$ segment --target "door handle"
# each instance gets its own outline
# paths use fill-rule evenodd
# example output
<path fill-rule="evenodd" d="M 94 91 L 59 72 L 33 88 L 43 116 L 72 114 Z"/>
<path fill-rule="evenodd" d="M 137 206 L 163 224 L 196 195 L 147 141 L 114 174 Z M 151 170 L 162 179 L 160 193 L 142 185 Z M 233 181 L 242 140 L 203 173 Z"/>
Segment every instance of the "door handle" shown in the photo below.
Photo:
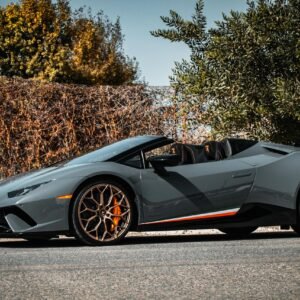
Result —
<path fill-rule="evenodd" d="M 234 174 L 233 173 L 232 178 L 237 178 L 248 177 L 252 175 L 252 173 L 250 172 L 246 173 L 242 173 Z"/>

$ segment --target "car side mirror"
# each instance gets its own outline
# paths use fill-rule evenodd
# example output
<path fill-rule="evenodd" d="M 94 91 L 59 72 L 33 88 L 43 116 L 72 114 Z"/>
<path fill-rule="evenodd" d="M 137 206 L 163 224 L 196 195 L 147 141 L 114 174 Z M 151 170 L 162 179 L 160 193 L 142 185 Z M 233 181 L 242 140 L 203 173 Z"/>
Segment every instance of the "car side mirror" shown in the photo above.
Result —
<path fill-rule="evenodd" d="M 147 159 L 148 162 L 151 163 L 152 166 L 157 174 L 164 176 L 166 176 L 168 173 L 165 167 L 171 166 L 175 166 L 179 164 L 180 160 L 180 156 L 175 154 L 168 154 L 166 155 L 152 156 Z"/>

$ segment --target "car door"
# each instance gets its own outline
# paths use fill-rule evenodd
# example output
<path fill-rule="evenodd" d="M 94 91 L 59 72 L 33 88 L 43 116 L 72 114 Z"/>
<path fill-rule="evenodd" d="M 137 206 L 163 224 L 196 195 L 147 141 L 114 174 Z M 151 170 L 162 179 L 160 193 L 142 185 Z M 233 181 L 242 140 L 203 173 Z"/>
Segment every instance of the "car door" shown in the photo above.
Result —
<path fill-rule="evenodd" d="M 143 223 L 151 222 L 159 220 L 169 219 L 201 214 L 219 212 L 230 210 L 238 210 L 247 198 L 255 177 L 255 168 L 243 162 L 239 159 L 216 161 L 204 163 L 165 167 L 168 172 L 165 176 L 159 175 L 151 168 L 141 170 L 141 190 L 143 219 Z"/>

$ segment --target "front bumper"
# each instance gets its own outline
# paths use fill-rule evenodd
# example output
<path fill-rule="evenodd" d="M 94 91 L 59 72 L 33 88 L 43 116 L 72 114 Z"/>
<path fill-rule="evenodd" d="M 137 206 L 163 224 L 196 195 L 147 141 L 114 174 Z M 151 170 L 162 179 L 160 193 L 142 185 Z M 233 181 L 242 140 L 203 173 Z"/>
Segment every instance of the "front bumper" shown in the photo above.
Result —
<path fill-rule="evenodd" d="M 72 194 L 81 178 L 65 178 L 58 180 L 53 180 L 51 183 L 43 185 L 36 189 L 26 194 L 19 197 L 9 198 L 6 193 L 14 187 L 5 188 L 5 186 L 2 187 L 0 197 L 0 234 L 4 233 L 19 234 L 30 234 L 36 233 L 69 231 L 69 210 L 71 199 L 59 199 L 59 195 Z"/>

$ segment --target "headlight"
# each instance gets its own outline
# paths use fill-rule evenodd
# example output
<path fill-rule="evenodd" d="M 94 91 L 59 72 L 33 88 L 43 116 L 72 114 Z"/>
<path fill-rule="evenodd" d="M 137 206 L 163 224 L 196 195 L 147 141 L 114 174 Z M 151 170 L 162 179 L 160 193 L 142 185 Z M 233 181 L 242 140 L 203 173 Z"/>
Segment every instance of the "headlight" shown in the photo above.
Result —
<path fill-rule="evenodd" d="M 36 189 L 42 185 L 46 184 L 52 181 L 51 179 L 50 181 L 48 181 L 37 184 L 23 188 L 19 189 L 14 191 L 8 192 L 8 198 L 11 198 L 25 195 L 30 192 Z"/>

